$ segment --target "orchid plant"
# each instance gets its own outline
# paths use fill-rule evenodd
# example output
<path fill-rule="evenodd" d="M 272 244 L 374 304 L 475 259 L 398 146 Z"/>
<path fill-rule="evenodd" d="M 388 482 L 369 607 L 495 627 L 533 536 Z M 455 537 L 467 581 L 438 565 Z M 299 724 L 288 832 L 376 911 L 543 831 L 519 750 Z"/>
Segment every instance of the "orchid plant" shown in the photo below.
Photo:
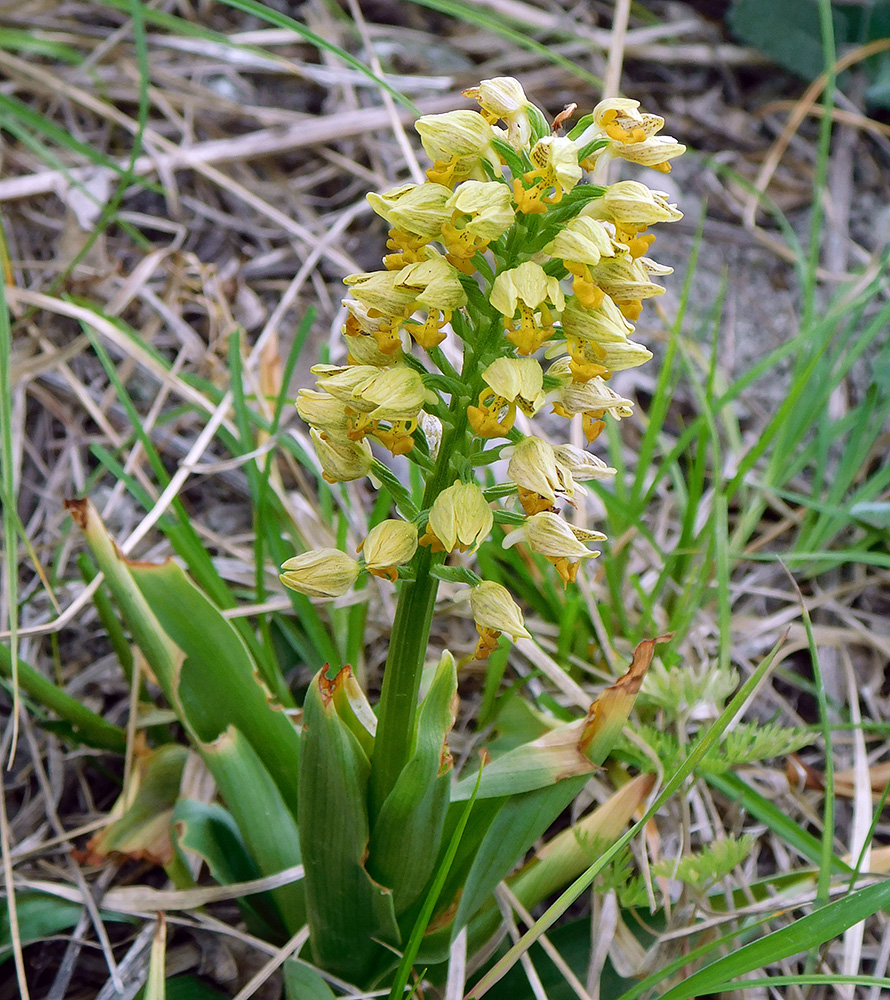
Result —
<path fill-rule="evenodd" d="M 682 218 L 666 196 L 630 179 L 606 186 L 583 182 L 585 171 L 601 176 L 605 162 L 614 157 L 666 171 L 685 146 L 660 133 L 665 121 L 628 99 L 605 99 L 564 135 L 574 105 L 551 124 L 513 78 L 497 78 L 465 92 L 481 108 L 421 117 L 415 125 L 432 163 L 424 184 L 405 184 L 367 199 L 391 227 L 382 270 L 346 277 L 345 365 L 316 365 L 317 388 L 300 390 L 297 411 L 309 425 L 323 477 L 332 483 L 368 478 L 389 488 L 399 515 L 375 525 L 360 547 L 360 559 L 333 548 L 304 552 L 283 564 L 283 584 L 313 598 L 340 598 L 364 572 L 388 579 L 399 591 L 376 717 L 347 670 L 318 676 L 305 711 L 303 768 L 310 768 L 323 714 L 339 717 L 357 758 L 349 766 L 368 781 L 368 855 L 359 843 L 353 860 L 368 876 L 367 939 L 383 935 L 399 948 L 399 924 L 427 886 L 443 847 L 452 794 L 445 737 L 455 683 L 454 663 L 446 654 L 426 699 L 417 702 L 440 580 L 464 584 L 479 638 L 472 657 L 484 661 L 505 637 L 530 638 L 521 610 L 505 586 L 479 577 L 462 553 L 474 553 L 490 536 L 495 522 L 513 527 L 502 544 L 521 544 L 550 561 L 567 587 L 605 535 L 573 524 L 560 508 L 574 505 L 585 481 L 606 479 L 616 472 L 588 450 L 531 433 L 530 421 L 550 400 L 553 412 L 570 421 L 579 415 L 585 441 L 593 445 L 608 419 L 630 416 L 633 404 L 610 386 L 612 374 L 646 363 L 652 352 L 631 338 L 644 301 L 665 291 L 654 279 L 671 271 L 646 255 L 654 239 L 650 226 Z M 553 817 L 515 843 L 485 893 L 466 894 L 466 880 L 446 881 L 437 922 L 453 936 Z M 323 903 L 309 913 L 314 955 L 323 963 L 352 975 L 357 960 L 340 952 L 330 910 Z M 303 838 L 306 879 L 323 896 L 331 876 L 329 843 L 318 852 Z M 419 503 L 371 445 L 416 464 L 425 483 Z M 430 735 L 426 712 L 438 712 L 436 758 L 429 763 L 429 783 L 417 782 L 418 760 Z M 477 473 L 507 458 L 506 482 L 487 489 Z M 389 928 L 372 930 L 375 892 L 389 901 Z M 577 735 L 586 767 L 593 715 Z M 354 940 L 354 913 L 340 941 Z M 478 795 L 490 798 L 486 768 Z M 324 812 L 334 803 L 340 793 L 330 792 Z"/>
<path fill-rule="evenodd" d="M 315 675 L 299 713 L 281 675 L 270 668 L 246 622 L 234 622 L 174 564 L 129 563 L 116 549 L 87 500 L 69 503 L 145 662 L 213 779 L 225 806 L 176 798 L 183 757 L 177 754 L 169 816 L 150 806 L 154 824 L 173 831 L 167 871 L 179 886 L 189 886 L 195 851 L 222 883 L 270 878 L 275 882 L 240 901 L 248 929 L 280 944 L 307 931 L 312 964 L 363 989 L 385 987 L 398 997 L 416 961 L 437 982 L 453 949 L 463 943 L 472 967 L 481 963 L 503 934 L 497 887 L 506 879 L 515 900 L 529 910 L 585 871 L 592 860 L 583 845 L 614 842 L 654 786 L 651 774 L 634 778 L 598 809 L 529 854 L 619 738 L 650 661 L 655 639 L 639 645 L 629 668 L 574 722 L 540 715 L 537 738 L 467 767 L 456 778 L 448 741 L 458 707 L 456 662 L 447 650 L 424 672 L 440 583 L 467 600 L 479 637 L 469 658 L 484 662 L 501 643 L 531 638 L 521 609 L 505 586 L 480 576 L 473 555 L 484 544 L 523 545 L 549 562 L 567 588 L 604 536 L 566 517 L 584 493 L 583 482 L 608 479 L 615 471 L 578 441 L 593 445 L 608 420 L 630 416 L 633 403 L 611 388 L 612 375 L 647 362 L 652 353 L 631 337 L 644 300 L 664 291 L 653 279 L 670 271 L 648 257 L 653 225 L 682 217 L 666 196 L 630 179 L 606 185 L 583 180 L 613 157 L 665 171 L 685 147 L 660 133 L 664 122 L 627 99 L 604 100 L 565 133 L 574 105 L 549 122 L 512 78 L 499 78 L 465 92 L 481 107 L 419 118 L 416 126 L 432 164 L 427 181 L 368 196 L 373 209 L 391 225 L 383 270 L 346 277 L 345 364 L 315 366 L 316 388 L 300 390 L 297 411 L 310 428 L 320 474 L 331 485 L 364 478 L 385 487 L 395 506 L 352 553 L 328 547 L 295 555 L 281 567 L 284 585 L 317 602 L 342 598 L 365 573 L 398 592 L 379 701 L 373 708 L 349 667 L 334 664 Z M 548 426 L 581 417 L 576 443 L 551 443 L 542 425 L 549 400 Z M 506 481 L 491 484 L 505 462 Z"/>

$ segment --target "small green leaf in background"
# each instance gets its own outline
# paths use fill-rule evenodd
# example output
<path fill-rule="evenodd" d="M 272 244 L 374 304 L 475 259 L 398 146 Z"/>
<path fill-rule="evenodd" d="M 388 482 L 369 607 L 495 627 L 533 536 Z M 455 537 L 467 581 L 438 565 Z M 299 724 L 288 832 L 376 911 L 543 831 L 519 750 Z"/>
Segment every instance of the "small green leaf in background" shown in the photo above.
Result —
<path fill-rule="evenodd" d="M 825 70 L 825 64 L 819 15 L 819 0 L 735 0 L 727 15 L 727 22 L 734 35 L 742 42 L 758 49 L 784 69 L 810 82 L 815 79 Z M 890 2 L 886 0 L 872 0 L 872 2 L 833 4 L 831 13 L 835 40 L 840 55 L 847 48 L 887 38 L 890 34 Z M 866 103 L 875 108 L 890 108 L 890 53 L 881 52 L 864 61 L 871 83 L 865 94 Z"/>

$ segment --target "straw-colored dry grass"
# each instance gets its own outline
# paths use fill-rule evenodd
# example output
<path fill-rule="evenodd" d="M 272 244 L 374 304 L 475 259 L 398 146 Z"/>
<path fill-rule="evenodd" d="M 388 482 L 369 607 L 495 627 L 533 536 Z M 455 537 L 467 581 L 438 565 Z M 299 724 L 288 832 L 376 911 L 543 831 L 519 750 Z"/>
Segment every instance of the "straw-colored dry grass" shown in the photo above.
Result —
<path fill-rule="evenodd" d="M 254 586 L 253 523 L 244 462 L 226 451 L 216 431 L 236 431 L 227 367 L 231 335 L 240 333 L 247 394 L 263 395 L 307 310 L 318 311 L 290 389 L 302 385 L 319 350 L 335 350 L 342 276 L 377 266 L 386 230 L 365 204 L 364 193 L 422 175 L 410 115 L 364 75 L 282 29 L 219 3 L 157 7 L 227 37 L 225 42 L 145 24 L 150 85 L 140 94 L 140 57 L 129 18 L 112 6 L 75 0 L 4 7 L 1 27 L 25 31 L 51 48 L 49 54 L 0 47 L 5 132 L 0 183 L 8 299 L 13 321 L 11 433 L 19 514 L 18 655 L 111 721 L 126 726 L 131 694 L 75 563 L 81 544 L 61 504 L 65 497 L 90 493 L 126 553 L 155 561 L 171 551 L 157 525 L 178 496 L 225 580 L 248 591 Z M 510 74 L 552 115 L 574 100 L 584 111 L 600 97 L 592 76 L 667 116 L 670 131 L 696 150 L 670 177 L 657 179 L 688 216 L 659 240 L 659 256 L 678 270 L 664 307 L 646 313 L 641 329 L 663 354 L 689 256 L 699 247 L 686 310 L 684 351 L 705 382 L 716 329 L 716 383 L 728 384 L 790 336 L 805 309 L 793 274 L 796 251 L 757 208 L 760 189 L 804 232 L 817 162 L 817 123 L 798 100 L 805 87 L 731 41 L 698 4 L 657 5 L 656 17 L 620 28 L 626 3 L 534 4 L 489 0 L 477 8 L 525 20 L 526 34 L 584 71 L 585 78 L 488 30 L 409 3 L 302 4 L 293 14 L 316 34 L 378 69 L 425 114 L 464 105 L 459 91 L 485 77 Z M 19 890 L 50 881 L 91 906 L 71 931 L 25 949 L 32 997 L 63 998 L 131 996 L 144 979 L 158 901 L 146 893 L 164 885 L 163 872 L 139 862 L 81 865 L 74 858 L 120 792 L 121 760 L 71 748 L 41 727 L 39 711 L 22 711 L 15 757 L 4 775 L 4 852 Z M 890 715 L 887 563 L 793 564 L 801 590 L 782 564 L 741 560 L 736 553 L 726 593 L 700 592 L 677 653 L 685 668 L 703 671 L 720 659 L 745 674 L 787 630 L 787 643 L 748 717 L 806 726 L 819 722 L 817 699 L 801 680 L 814 676 L 800 603 L 809 609 L 831 721 L 884 720 Z M 887 128 L 866 119 L 853 94 L 840 100 L 829 173 L 818 301 L 824 308 L 845 276 L 877 267 L 886 242 Z M 643 850 L 668 857 L 729 831 L 753 830 L 759 838 L 739 881 L 805 866 L 782 837 L 699 783 L 662 816 Z M 232 997 L 273 951 L 234 928 L 234 907 L 223 901 L 204 910 L 169 911 L 168 969 L 199 972 Z M 647 507 L 649 538 L 630 532 L 615 547 L 631 546 L 620 600 L 641 631 L 673 627 L 670 607 L 641 601 L 680 536 L 685 502 L 666 476 Z M 871 766 L 885 760 L 885 731 L 853 729 L 833 733 L 834 765 L 850 775 L 836 786 L 835 851 L 859 853 L 872 822 Z M 736 432 L 723 456 L 729 466 L 753 443 L 788 393 L 790 360 L 733 402 Z M 776 808 L 819 836 L 823 798 L 776 761 L 746 769 L 745 776 Z M 887 974 L 890 923 L 881 915 L 821 953 L 816 970 Z M 520 643 L 515 671 L 543 670 L 529 690 L 549 690 L 564 706 L 587 706 L 584 670 L 570 677 L 556 664 L 557 628 L 539 621 L 540 647 Z M 772 492 L 742 541 L 748 554 L 789 551 L 808 510 L 798 497 Z M 326 531 L 304 472 L 282 452 L 272 484 L 299 535 L 323 545 Z M 107 349 L 167 470 L 169 486 L 161 486 L 83 326 Z M 670 403 L 662 446 L 665 453 L 703 406 L 686 378 Z M 830 399 L 837 420 L 860 402 L 876 374 L 860 361 Z M 392 604 L 383 593 L 371 607 L 366 667 L 373 686 Z M 481 678 L 469 676 L 456 756 L 469 750 Z M 117 904 L 140 918 L 106 928 L 97 913 L 104 896 L 145 886 Z M 634 638 L 601 625 L 602 672 L 626 655 Z M 654 363 L 619 386 L 649 407 L 658 375 Z M 667 948 L 682 947 L 695 910 L 689 898 L 673 914 Z M 890 435 L 886 427 L 863 462 L 863 477 L 885 464 Z M 461 649 L 473 641 L 465 624 L 443 621 L 438 634 Z M 612 597 L 601 572 L 581 590 L 591 607 Z M 631 475 L 641 431 L 629 425 L 621 447 Z M 0 1000 L 19 995 L 10 960 L 0 974 Z M 5 761 L 13 738 L 10 695 L 3 698 Z M 818 736 L 803 756 L 820 773 L 825 766 Z M 269 608 L 287 608 L 268 566 Z M 276 996 L 276 977 L 237 996 Z M 720 653 L 721 613 L 731 616 L 731 644 Z M 696 518 L 716 518 L 706 483 Z M 295 414 L 287 413 L 281 433 L 304 436 Z M 834 992 L 789 987 L 788 997 L 833 996 Z M 873 840 L 885 844 L 890 830 L 879 815 Z M 102 466 L 102 454 L 114 455 L 127 477 Z M 806 469 L 788 490 L 805 490 Z M 746 512 L 730 506 L 731 525 Z M 723 314 L 708 320 L 719 296 Z"/>

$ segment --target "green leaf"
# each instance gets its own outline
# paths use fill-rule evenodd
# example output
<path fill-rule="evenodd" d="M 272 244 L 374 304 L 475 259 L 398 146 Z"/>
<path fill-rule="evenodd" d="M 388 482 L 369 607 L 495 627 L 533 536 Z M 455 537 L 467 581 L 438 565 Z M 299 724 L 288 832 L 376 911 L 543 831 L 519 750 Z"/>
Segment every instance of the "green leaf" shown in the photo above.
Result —
<path fill-rule="evenodd" d="M 290 960 L 283 965 L 285 1000 L 334 1000 L 335 995 L 330 987 L 315 969 L 301 962 Z"/>
<path fill-rule="evenodd" d="M 170 683 L 160 680 L 167 696 L 201 743 L 209 744 L 232 724 L 250 744 L 275 782 L 288 809 L 295 815 L 297 806 L 297 764 L 299 737 L 291 721 L 281 708 L 270 702 L 268 692 L 256 677 L 253 663 L 240 637 L 231 624 L 186 576 L 182 569 L 171 561 L 161 565 L 143 563 L 129 564 L 129 570 L 165 633 L 186 656 Z"/>
<path fill-rule="evenodd" d="M 377 816 L 370 842 L 368 869 L 375 879 L 392 890 L 396 915 L 400 915 L 417 899 L 433 872 L 439 850 L 449 799 L 452 764 L 446 741 L 455 719 L 453 707 L 457 694 L 457 676 L 453 657 L 446 651 L 441 658 L 432 683 L 419 709 L 415 750 Z"/>
<path fill-rule="evenodd" d="M 198 746 L 236 823 L 251 857 L 262 875 L 272 875 L 302 863 L 300 839 L 293 816 L 283 798 L 280 790 L 249 741 L 234 726 L 230 726 L 211 743 Z M 306 921 L 306 889 L 302 880 L 268 890 L 277 910 L 278 938 L 282 939 L 295 933 Z"/>
<path fill-rule="evenodd" d="M 181 799 L 174 809 L 171 826 L 174 847 L 180 855 L 183 863 L 187 863 L 186 850 L 199 855 L 205 862 L 213 879 L 222 886 L 261 878 L 262 873 L 251 856 L 235 821 L 230 813 L 219 804 Z M 238 899 L 238 904 L 251 932 L 266 939 L 272 939 L 280 930 L 280 921 L 276 906 L 268 893 L 262 892 Z"/>
<path fill-rule="evenodd" d="M 728 14 L 729 26 L 741 41 L 758 49 L 786 69 L 807 80 L 813 80 L 823 71 L 824 62 L 817 0 L 736 0 Z M 835 11 L 836 32 L 839 41 L 843 40 L 842 33 L 838 34 L 839 17 Z"/>
<path fill-rule="evenodd" d="M 336 711 L 335 690 L 346 682 L 351 672 L 347 666 L 330 682 L 320 670 L 310 685 L 304 704 L 299 773 L 301 791 L 298 814 L 304 864 L 310 941 L 314 963 L 358 985 L 368 980 L 386 955 L 378 940 L 397 948 L 400 942 L 390 891 L 372 880 L 364 865 L 369 839 L 367 804 L 370 764 L 362 745 Z"/>

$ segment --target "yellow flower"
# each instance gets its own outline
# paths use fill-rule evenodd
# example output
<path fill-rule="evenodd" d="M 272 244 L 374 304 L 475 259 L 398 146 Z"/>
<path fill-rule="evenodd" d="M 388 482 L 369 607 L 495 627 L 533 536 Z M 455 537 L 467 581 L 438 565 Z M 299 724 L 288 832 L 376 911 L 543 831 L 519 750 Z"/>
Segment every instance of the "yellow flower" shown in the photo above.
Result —
<path fill-rule="evenodd" d="M 534 359 L 518 358 L 499 358 L 486 368 L 481 376 L 489 388 L 480 393 L 478 405 L 468 407 L 468 420 L 474 432 L 483 437 L 505 436 L 512 428 L 517 407 L 531 417 L 545 401 L 543 389 L 543 373 L 539 364 Z"/>
<path fill-rule="evenodd" d="M 400 343 L 390 354 L 380 350 L 376 336 L 361 334 L 347 334 L 346 344 L 348 352 L 348 365 L 356 365 L 371 366 L 379 368 L 387 367 L 397 364 L 403 355 Z"/>
<path fill-rule="evenodd" d="M 513 180 L 513 189 L 517 210 L 526 214 L 541 214 L 547 211 L 547 206 L 561 201 L 563 193 L 572 189 L 581 178 L 582 172 L 577 156 L 578 149 L 572 140 L 559 136 L 545 136 L 536 143 L 529 155 L 536 168 Z M 533 182 L 532 186 L 526 189 L 525 182 Z M 553 193 L 547 194 L 552 187 Z"/>
<path fill-rule="evenodd" d="M 503 315 L 507 339 L 517 347 L 520 354 L 531 355 L 554 333 L 552 308 L 560 312 L 566 302 L 557 278 L 547 275 L 540 265 L 532 261 L 526 261 L 517 267 L 500 273 L 495 277 L 490 298 L 491 304 Z M 518 322 L 514 316 L 519 311 Z"/>
<path fill-rule="evenodd" d="M 627 180 L 618 182 L 607 187 L 603 197 L 589 202 L 583 210 L 583 215 L 606 220 L 620 226 L 646 227 L 661 222 L 677 221 L 684 216 L 677 210 L 675 205 L 669 204 L 667 194 L 652 190 L 638 181 Z"/>
<path fill-rule="evenodd" d="M 504 546 L 509 547 L 521 540 L 525 541 L 531 550 L 544 556 L 555 565 L 565 584 L 575 581 L 579 559 L 599 556 L 600 552 L 588 550 L 584 542 L 605 540 L 605 536 L 598 532 L 578 528 L 570 525 L 557 514 L 545 510 L 528 517 L 522 526 L 512 532 L 505 538 Z"/>
<path fill-rule="evenodd" d="M 605 426 L 601 418 L 608 412 L 617 419 L 632 415 L 632 402 L 620 396 L 611 389 L 601 377 L 593 377 L 586 381 L 569 381 L 557 391 L 553 407 L 554 412 L 569 419 L 578 413 L 582 414 L 582 428 L 588 442 L 594 441 Z M 565 368 L 571 375 L 571 369 L 575 362 L 571 359 L 561 359 L 549 369 L 548 374 L 554 373 L 555 368 Z"/>
<path fill-rule="evenodd" d="M 492 581 L 484 581 L 470 590 L 470 604 L 476 624 L 483 628 L 489 628 L 506 633 L 515 641 L 521 638 L 532 638 L 525 627 L 521 611 L 506 588 Z"/>
<path fill-rule="evenodd" d="M 574 295 L 568 300 L 562 316 L 562 329 L 566 337 L 596 342 L 601 344 L 627 341 L 629 333 L 633 333 L 633 327 L 624 317 L 611 299 L 606 294 L 598 308 L 585 308 Z"/>
<path fill-rule="evenodd" d="M 614 258 L 619 250 L 609 233 L 601 221 L 583 216 L 579 216 L 570 220 L 550 243 L 544 247 L 544 252 L 553 257 L 568 261 L 591 265 L 597 265 L 602 257 Z"/>
<path fill-rule="evenodd" d="M 412 184 L 403 185 L 381 194 L 369 193 L 366 197 L 375 212 L 396 228 L 428 241 L 439 238 L 443 224 L 451 220 L 451 212 L 445 207 L 452 191 L 444 185 L 428 182 L 420 185 Z"/>
<path fill-rule="evenodd" d="M 552 445 L 539 438 L 530 436 L 523 439 L 513 447 L 506 475 L 519 487 L 519 499 L 526 514 L 534 514 L 552 507 L 558 497 L 573 497 L 575 490 L 572 474 L 566 466 L 560 467 Z"/>
<path fill-rule="evenodd" d="M 672 273 L 673 269 L 656 263 L 649 258 L 624 256 L 602 261 L 597 265 L 589 269 L 589 273 L 600 289 L 615 303 L 626 318 L 633 321 L 637 319 L 642 309 L 642 300 L 664 294 L 665 290 L 663 286 L 649 280 L 651 274 L 663 275 Z"/>
<path fill-rule="evenodd" d="M 457 548 L 464 552 L 468 549 L 475 551 L 488 535 L 493 525 L 493 514 L 481 490 L 476 484 L 456 482 L 452 486 L 443 490 L 435 500 L 430 511 L 426 533 L 420 540 L 420 544 L 431 546 L 432 550 L 450 552 Z"/>
<path fill-rule="evenodd" d="M 366 308 L 390 317 L 405 317 L 413 308 L 416 296 L 414 290 L 403 285 L 398 281 L 397 273 L 387 270 L 349 275 L 342 280 L 350 288 L 352 296 L 363 304 Z"/>
<path fill-rule="evenodd" d="M 453 188 L 455 184 L 472 177 L 481 180 L 488 179 L 480 164 L 482 159 L 487 160 L 496 170 L 500 168 L 499 160 L 491 144 L 492 134 L 491 126 L 483 115 L 470 110 L 459 110 L 440 114 L 423 116 L 416 121 L 415 126 L 427 154 L 435 164 L 427 173 L 429 180 Z"/>
<path fill-rule="evenodd" d="M 403 363 L 387 369 L 382 369 L 367 365 L 339 366 L 317 365 L 310 370 L 319 377 L 317 381 L 320 388 L 340 400 L 350 408 L 358 412 L 367 414 L 371 420 L 410 420 L 416 418 L 426 399 L 426 391 L 420 374 Z"/>
<path fill-rule="evenodd" d="M 310 433 L 322 470 L 324 479 L 330 483 L 349 481 L 361 478 L 368 474 L 373 464 L 373 457 L 367 444 L 334 434 L 321 433 L 311 428 Z"/>
<path fill-rule="evenodd" d="M 283 562 L 280 580 L 285 586 L 307 596 L 315 598 L 335 598 L 343 595 L 352 587 L 360 571 L 360 566 L 355 560 L 337 549 L 325 548 L 309 551 Z"/>
<path fill-rule="evenodd" d="M 352 351 L 352 341 L 358 340 L 364 333 L 373 339 L 379 353 L 383 358 L 383 364 L 392 364 L 401 356 L 402 346 L 398 331 L 404 319 L 404 313 L 393 316 L 385 315 L 378 310 L 355 299 L 344 299 L 343 304 L 347 309 L 348 315 L 342 331 L 346 338 L 351 355 Z M 360 355 L 358 364 L 378 364 L 377 360 L 363 360 Z"/>
<path fill-rule="evenodd" d="M 635 100 L 620 98 L 611 98 L 600 102 L 593 110 L 592 116 L 596 124 L 602 132 L 617 143 L 626 144 L 637 144 L 656 134 L 664 125 L 664 120 L 661 116 L 639 112 L 640 103 Z M 588 142 L 592 136 L 585 134 L 583 142 Z"/>
<path fill-rule="evenodd" d="M 363 554 L 366 567 L 373 575 L 389 579 L 394 583 L 398 576 L 397 567 L 409 563 L 418 546 L 418 534 L 416 526 L 410 522 L 390 518 L 372 528 L 359 549 Z"/>
<path fill-rule="evenodd" d="M 506 184 L 496 181 L 480 181 L 470 180 L 458 185 L 446 205 L 452 210 L 455 231 L 471 234 L 482 245 L 500 237 L 513 224 L 515 217 L 510 189 Z"/>
<path fill-rule="evenodd" d="M 342 401 L 327 393 L 304 388 L 299 390 L 296 406 L 299 415 L 305 422 L 318 429 L 326 432 L 345 435 L 348 428 L 348 418 L 345 407 Z"/>
<path fill-rule="evenodd" d="M 510 77 L 501 77 L 481 81 L 479 86 L 461 92 L 465 97 L 478 100 L 484 115 L 492 123 L 503 119 L 507 124 L 507 141 L 517 149 L 526 147 L 530 138 L 531 130 L 527 108 L 532 107 L 518 81 Z"/>

